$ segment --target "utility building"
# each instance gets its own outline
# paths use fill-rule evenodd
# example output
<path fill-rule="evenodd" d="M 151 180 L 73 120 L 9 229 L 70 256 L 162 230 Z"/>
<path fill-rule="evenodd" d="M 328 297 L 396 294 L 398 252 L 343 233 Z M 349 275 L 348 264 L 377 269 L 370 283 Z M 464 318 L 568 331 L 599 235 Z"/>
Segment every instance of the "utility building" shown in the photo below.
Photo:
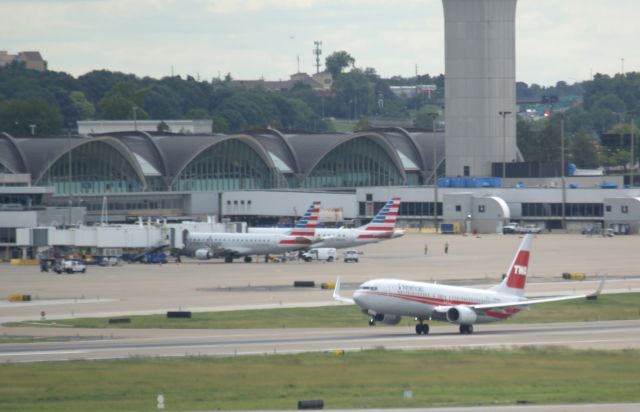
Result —
<path fill-rule="evenodd" d="M 515 39 L 515 13 L 517 0 L 443 0 L 445 24 L 445 118 L 446 176 L 491 176 L 491 162 L 520 160 L 516 143 Z"/>

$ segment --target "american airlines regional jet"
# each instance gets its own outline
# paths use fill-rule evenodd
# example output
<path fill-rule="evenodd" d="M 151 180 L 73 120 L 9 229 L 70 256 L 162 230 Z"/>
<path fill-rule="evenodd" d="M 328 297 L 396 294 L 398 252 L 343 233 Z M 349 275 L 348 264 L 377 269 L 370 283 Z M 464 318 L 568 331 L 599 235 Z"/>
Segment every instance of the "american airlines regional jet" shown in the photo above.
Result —
<path fill-rule="evenodd" d="M 294 228 L 289 229 L 284 233 L 264 233 L 260 234 L 246 233 L 200 232 L 195 232 L 187 234 L 187 246 L 184 250 L 185 254 L 191 254 L 196 258 L 202 260 L 214 258 L 224 258 L 226 263 L 231 263 L 236 258 L 244 256 L 244 262 L 249 264 L 252 260 L 251 255 L 281 254 L 285 252 L 308 248 L 311 244 L 315 236 L 315 231 L 318 219 L 320 207 L 320 202 L 316 201 L 312 203 L 304 215 L 298 222 Z"/>
<path fill-rule="evenodd" d="M 525 235 L 505 278 L 501 283 L 488 289 L 471 288 L 393 279 L 377 279 L 365 282 L 353 293 L 353 300 L 340 296 L 340 278 L 337 280 L 333 296 L 337 300 L 358 305 L 364 313 L 371 316 L 369 323 L 372 326 L 379 322 L 392 325 L 398 324 L 403 316 L 413 317 L 419 322 L 415 328 L 416 333 L 427 335 L 430 330 L 426 320 L 443 321 L 459 325 L 460 334 L 473 334 L 473 324 L 486 323 L 507 319 L 529 305 L 591 297 L 597 296 L 602 290 L 604 283 L 604 278 L 595 292 L 589 295 L 577 295 L 532 299 L 526 299 L 524 295 L 532 237 L 531 234 Z"/>
<path fill-rule="evenodd" d="M 401 201 L 400 197 L 394 197 L 388 201 L 376 215 L 368 224 L 355 228 L 316 228 L 316 239 L 310 247 L 313 248 L 343 248 L 356 247 L 371 243 L 375 243 L 385 239 L 389 239 L 399 237 L 404 235 L 404 231 L 400 230 L 395 230 L 396 221 Z M 288 229 L 278 228 L 249 228 L 248 233 L 280 233 Z"/>

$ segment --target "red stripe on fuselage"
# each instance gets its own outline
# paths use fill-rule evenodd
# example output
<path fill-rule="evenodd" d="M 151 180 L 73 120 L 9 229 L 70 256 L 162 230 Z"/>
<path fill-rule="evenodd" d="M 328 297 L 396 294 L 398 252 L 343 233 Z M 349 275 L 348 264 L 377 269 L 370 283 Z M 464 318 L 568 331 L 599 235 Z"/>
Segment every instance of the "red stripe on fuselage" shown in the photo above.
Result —
<path fill-rule="evenodd" d="M 357 236 L 358 239 L 374 239 L 378 238 L 378 236 L 374 234 L 362 234 Z"/>
<path fill-rule="evenodd" d="M 479 302 L 466 301 L 446 300 L 445 299 L 401 294 L 397 293 L 379 292 L 365 292 L 365 293 L 411 301 L 413 302 L 425 304 L 432 306 L 445 306 L 468 305 L 478 304 Z M 512 307 L 510 308 L 506 308 L 502 311 L 495 309 L 484 310 L 484 315 L 500 319 L 506 319 L 522 310 L 517 307 Z"/>
<path fill-rule="evenodd" d="M 279 240 L 279 244 L 288 244 L 286 245 L 296 244 L 307 245 L 311 243 L 311 240 L 307 239 L 284 239 L 280 241 Z"/>

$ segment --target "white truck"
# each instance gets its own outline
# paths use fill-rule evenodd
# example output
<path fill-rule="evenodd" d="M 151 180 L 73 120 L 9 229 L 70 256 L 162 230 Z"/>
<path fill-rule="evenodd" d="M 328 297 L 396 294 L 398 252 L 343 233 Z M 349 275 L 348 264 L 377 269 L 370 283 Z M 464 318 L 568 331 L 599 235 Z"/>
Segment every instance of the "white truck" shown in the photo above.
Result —
<path fill-rule="evenodd" d="M 356 250 L 350 249 L 352 250 L 346 250 L 343 254 L 343 261 L 346 263 L 352 262 L 354 263 L 358 263 L 359 259 L 359 252 Z"/>
<path fill-rule="evenodd" d="M 53 270 L 57 273 L 60 274 L 64 272 L 69 274 L 78 272 L 85 273 L 86 271 L 86 266 L 84 262 L 77 260 L 66 259 L 54 264 Z"/>
<path fill-rule="evenodd" d="M 337 252 L 335 248 L 313 248 L 302 254 L 302 258 L 307 262 L 311 262 L 313 260 L 332 262 L 337 259 Z"/>
<path fill-rule="evenodd" d="M 536 234 L 541 233 L 541 228 L 534 224 L 529 224 L 522 226 L 515 222 L 511 222 L 503 227 L 503 234 L 524 234 L 529 233 Z"/>

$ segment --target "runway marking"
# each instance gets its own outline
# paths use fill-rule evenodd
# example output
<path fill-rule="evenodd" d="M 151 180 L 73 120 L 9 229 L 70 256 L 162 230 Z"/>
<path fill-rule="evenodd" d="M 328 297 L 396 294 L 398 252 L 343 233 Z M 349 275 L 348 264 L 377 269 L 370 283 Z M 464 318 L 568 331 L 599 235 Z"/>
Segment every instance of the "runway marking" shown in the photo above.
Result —
<path fill-rule="evenodd" d="M 59 350 L 61 351 L 53 350 L 48 351 L 42 351 L 20 352 L 4 353 L 0 353 L 0 357 L 15 356 L 27 356 L 48 355 L 52 355 L 75 354 L 86 353 L 89 351 L 83 350 Z"/>

